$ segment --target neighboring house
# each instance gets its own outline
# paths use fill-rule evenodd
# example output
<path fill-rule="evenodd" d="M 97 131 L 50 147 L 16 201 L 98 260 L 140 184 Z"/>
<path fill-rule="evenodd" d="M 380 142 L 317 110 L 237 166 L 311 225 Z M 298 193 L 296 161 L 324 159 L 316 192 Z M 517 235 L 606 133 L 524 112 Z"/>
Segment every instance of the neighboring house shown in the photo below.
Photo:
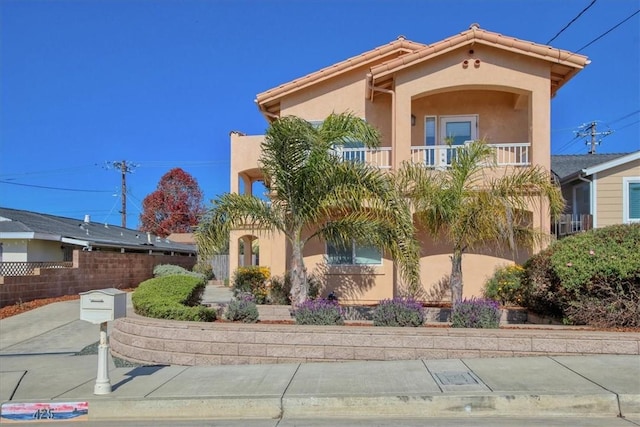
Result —
<path fill-rule="evenodd" d="M 568 155 L 555 155 L 551 157 L 551 167 L 562 188 L 563 195 L 567 203 L 566 213 L 571 216 L 562 218 L 556 229 L 556 233 L 561 236 L 591 228 L 598 228 L 610 225 L 640 222 L 640 150 L 632 153 Z"/>
<path fill-rule="evenodd" d="M 196 242 L 193 233 L 171 233 L 166 239 L 174 243 L 178 243 L 191 246 L 192 247 L 196 247 Z"/>
<path fill-rule="evenodd" d="M 0 307 L 18 302 L 26 302 L 34 299 L 70 295 L 93 289 L 112 288 L 126 289 L 136 287 L 139 283 L 152 277 L 154 266 L 162 264 L 172 264 L 191 269 L 196 262 L 196 250 L 194 246 L 178 243 L 142 232 L 107 224 L 92 222 L 88 216 L 81 220 L 0 207 Z"/>
<path fill-rule="evenodd" d="M 114 251 L 124 253 L 137 253 L 196 256 L 195 246 L 179 243 L 143 232 L 113 225 L 91 222 L 89 215 L 81 220 L 0 207 L 0 262 L 52 262 L 71 261 L 74 248 L 84 251 Z"/>
<path fill-rule="evenodd" d="M 382 135 L 381 147 L 367 150 L 356 144 L 338 148 L 344 160 L 366 162 L 389 171 L 397 170 L 403 162 L 417 163 L 433 169 L 446 169 L 455 150 L 462 149 L 469 140 L 483 139 L 495 147 L 499 173 L 534 165 L 550 170 L 550 116 L 551 100 L 560 88 L 590 62 L 585 56 L 483 30 L 476 23 L 466 31 L 430 45 L 413 42 L 401 37 L 394 41 L 257 95 L 256 104 L 268 122 L 287 115 L 295 115 L 310 121 L 321 121 L 331 113 L 352 112 L 377 127 Z M 329 256 L 326 243 L 311 241 L 304 250 L 305 263 L 309 272 L 322 273 L 326 286 L 325 293 L 334 289 L 343 302 L 373 302 L 397 296 L 400 285 L 393 260 L 378 251 L 354 246 L 350 259 Z M 254 183 L 264 179 L 259 166 L 260 146 L 264 135 L 248 136 L 238 132 L 231 132 L 231 192 L 252 193 Z M 248 249 L 255 238 L 259 240 L 261 264 L 270 267 L 273 274 L 281 275 L 288 270 L 289 249 L 283 235 L 236 229 L 230 235 L 230 271 L 239 266 L 239 241 Z M 516 254 L 487 248 L 465 255 L 463 265 L 465 296 L 479 295 L 483 283 L 496 266 L 525 260 L 531 253 L 521 250 Z M 424 230 L 418 230 L 421 245 L 421 270 L 423 287 L 433 290 L 451 270 L 450 248 L 430 238 Z M 531 225 L 542 230 L 551 230 L 546 202 L 530 209 Z M 243 251 L 244 264 L 250 263 L 251 252 Z M 454 148 L 447 147 L 446 140 L 452 140 Z"/>

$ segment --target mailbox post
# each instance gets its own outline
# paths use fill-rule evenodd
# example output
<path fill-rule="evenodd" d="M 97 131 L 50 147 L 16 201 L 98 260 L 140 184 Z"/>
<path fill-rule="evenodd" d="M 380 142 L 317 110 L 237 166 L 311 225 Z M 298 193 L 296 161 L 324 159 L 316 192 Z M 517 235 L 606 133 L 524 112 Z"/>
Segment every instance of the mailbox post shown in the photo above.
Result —
<path fill-rule="evenodd" d="M 107 394 L 111 393 L 111 386 L 108 374 L 108 358 L 109 346 L 107 332 L 108 321 L 114 320 L 118 318 L 126 316 L 126 292 L 113 288 L 106 288 L 108 289 L 94 290 L 80 293 L 80 319 L 96 324 L 100 324 L 100 331 L 98 353 L 98 367 L 96 383 L 94 387 L 94 394 L 99 395 Z"/>

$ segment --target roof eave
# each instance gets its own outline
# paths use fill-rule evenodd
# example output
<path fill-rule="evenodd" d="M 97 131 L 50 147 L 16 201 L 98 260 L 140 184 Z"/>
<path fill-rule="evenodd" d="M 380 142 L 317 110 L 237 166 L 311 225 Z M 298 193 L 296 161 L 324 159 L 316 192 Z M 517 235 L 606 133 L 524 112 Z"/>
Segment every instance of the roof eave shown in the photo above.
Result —
<path fill-rule="evenodd" d="M 261 106 L 268 110 L 268 108 L 281 98 L 299 90 L 326 80 L 335 76 L 363 66 L 372 61 L 384 56 L 390 56 L 396 54 L 409 54 L 425 47 L 426 45 L 402 39 L 390 43 L 345 60 L 279 86 L 261 93 L 256 96 L 256 102 Z"/>
<path fill-rule="evenodd" d="M 618 166 L 640 159 L 640 151 L 636 151 L 627 155 L 619 157 L 615 159 L 587 168 L 583 169 L 581 172 L 587 176 L 589 176 L 617 166 Z"/>
<path fill-rule="evenodd" d="M 553 48 L 549 46 L 548 49 L 558 52 L 558 59 L 551 59 L 554 57 L 526 50 L 481 38 L 476 38 L 460 37 L 459 41 L 452 43 L 452 39 L 448 39 L 407 55 L 407 56 L 371 68 L 374 82 L 383 79 L 401 70 L 408 68 L 424 61 L 429 60 L 465 46 L 473 44 L 480 44 L 543 60 L 555 64 L 560 64 L 574 69 L 564 77 L 558 89 L 585 66 L 590 62 L 586 56 L 576 54 L 566 51 Z M 544 45 L 531 44 L 543 49 Z"/>

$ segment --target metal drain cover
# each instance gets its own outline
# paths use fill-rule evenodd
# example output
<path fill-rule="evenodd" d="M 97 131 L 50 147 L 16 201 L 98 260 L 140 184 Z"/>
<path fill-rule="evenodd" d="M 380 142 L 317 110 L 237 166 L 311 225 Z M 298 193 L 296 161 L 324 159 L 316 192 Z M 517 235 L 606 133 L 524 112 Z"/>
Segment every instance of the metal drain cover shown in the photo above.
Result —
<path fill-rule="evenodd" d="M 473 375 L 468 371 L 448 371 L 446 372 L 436 372 L 433 374 L 437 382 L 441 385 L 475 385 L 479 383 Z"/>

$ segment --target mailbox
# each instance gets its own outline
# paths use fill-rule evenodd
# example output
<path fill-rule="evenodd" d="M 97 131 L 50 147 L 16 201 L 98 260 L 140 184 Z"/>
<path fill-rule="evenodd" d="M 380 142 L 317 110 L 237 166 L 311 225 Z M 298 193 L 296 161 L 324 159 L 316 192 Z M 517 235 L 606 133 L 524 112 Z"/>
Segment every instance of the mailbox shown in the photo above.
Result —
<path fill-rule="evenodd" d="M 80 319 L 96 324 L 111 321 L 118 318 L 126 316 L 126 292 L 113 288 L 94 290 L 80 293 Z"/>

